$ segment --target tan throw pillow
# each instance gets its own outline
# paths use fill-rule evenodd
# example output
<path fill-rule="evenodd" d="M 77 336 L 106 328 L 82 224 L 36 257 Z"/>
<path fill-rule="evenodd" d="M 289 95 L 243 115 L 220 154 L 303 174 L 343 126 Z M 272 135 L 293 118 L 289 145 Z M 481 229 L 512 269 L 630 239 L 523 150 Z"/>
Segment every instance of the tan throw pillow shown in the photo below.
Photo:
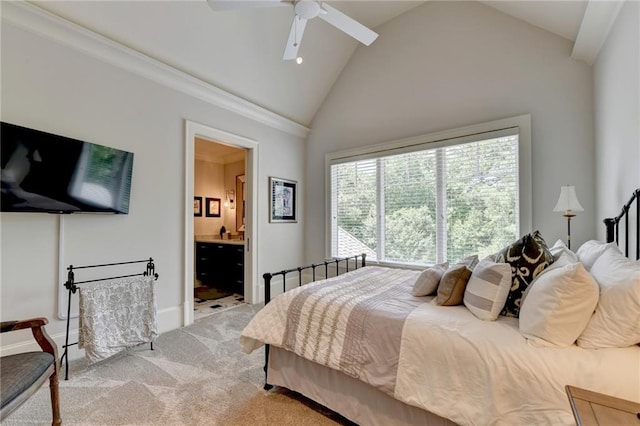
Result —
<path fill-rule="evenodd" d="M 456 264 L 448 269 L 443 275 L 440 281 L 437 292 L 436 303 L 443 306 L 452 306 L 462 304 L 467 283 L 471 275 L 471 269 L 464 265 Z"/>
<path fill-rule="evenodd" d="M 435 265 L 422 271 L 416 280 L 413 287 L 412 295 L 417 297 L 430 295 L 436 291 L 442 276 L 448 268 L 448 262 Z"/>

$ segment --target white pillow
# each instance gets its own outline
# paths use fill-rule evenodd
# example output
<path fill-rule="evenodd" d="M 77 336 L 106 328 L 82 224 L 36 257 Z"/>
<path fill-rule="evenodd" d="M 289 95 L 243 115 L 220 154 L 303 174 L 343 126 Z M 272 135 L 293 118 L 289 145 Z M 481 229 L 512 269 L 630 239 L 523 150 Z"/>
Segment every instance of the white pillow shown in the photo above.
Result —
<path fill-rule="evenodd" d="M 606 243 L 599 241 L 595 240 L 591 240 L 586 242 L 578 249 L 576 253 L 579 259 L 584 265 L 587 270 L 591 270 L 592 267 L 595 262 L 606 250 L 611 249 L 616 250 L 614 251 L 619 252 L 619 250 L 615 243 Z"/>
<path fill-rule="evenodd" d="M 412 294 L 414 296 L 426 296 L 435 292 L 439 284 L 441 277 L 448 268 L 448 262 L 435 265 L 422 271 L 416 280 L 413 287 Z"/>
<path fill-rule="evenodd" d="M 570 250 L 565 244 L 562 240 L 557 240 L 553 246 L 548 249 L 554 257 L 555 260 L 557 261 L 562 257 L 571 261 L 572 264 L 579 261 L 577 254 Z M 547 269 L 553 265 L 552 263 Z"/>
<path fill-rule="evenodd" d="M 595 280 L 580 262 L 565 265 L 545 273 L 539 277 L 529 293 L 525 303 L 521 306 L 519 321 L 520 332 L 536 346 L 571 346 L 585 329 L 598 303 L 599 289 Z"/>
<path fill-rule="evenodd" d="M 496 320 L 499 314 L 504 306 L 511 287 L 511 266 L 507 263 L 495 263 L 489 258 L 485 258 L 477 264 L 473 270 L 466 287 L 463 299 L 463 303 L 474 315 L 483 320 Z"/>
<path fill-rule="evenodd" d="M 590 271 L 600 286 L 600 299 L 594 315 L 578 340 L 578 345 L 585 348 L 627 347 L 640 343 L 640 263 L 626 258 L 617 250 L 606 250 L 596 261 Z"/>
<path fill-rule="evenodd" d="M 567 248 L 561 240 L 558 240 L 554 246 L 550 250 L 554 257 L 555 261 L 538 275 L 531 283 L 523 293 L 521 301 L 521 306 L 524 305 L 526 299 L 531 289 L 535 284 L 544 274 L 567 265 L 579 262 L 577 255 Z"/>

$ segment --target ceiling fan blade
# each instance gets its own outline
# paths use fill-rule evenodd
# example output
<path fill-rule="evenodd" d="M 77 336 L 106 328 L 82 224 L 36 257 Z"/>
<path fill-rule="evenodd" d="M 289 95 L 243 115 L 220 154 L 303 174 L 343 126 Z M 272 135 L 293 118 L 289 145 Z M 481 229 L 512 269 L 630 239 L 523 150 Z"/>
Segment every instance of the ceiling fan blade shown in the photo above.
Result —
<path fill-rule="evenodd" d="M 328 13 L 320 13 L 318 17 L 344 32 L 364 44 L 368 46 L 378 37 L 378 34 L 336 9 L 325 3 L 323 3 L 321 8 Z"/>
<path fill-rule="evenodd" d="M 293 2 L 286 0 L 207 0 L 209 7 L 215 11 L 223 11 L 256 8 L 278 7 L 283 6 L 291 6 Z"/>
<path fill-rule="evenodd" d="M 308 20 L 300 17 L 299 16 L 295 16 L 293 21 L 283 56 L 283 60 L 292 60 L 297 58 L 297 53 L 300 46 L 303 34 Z"/>

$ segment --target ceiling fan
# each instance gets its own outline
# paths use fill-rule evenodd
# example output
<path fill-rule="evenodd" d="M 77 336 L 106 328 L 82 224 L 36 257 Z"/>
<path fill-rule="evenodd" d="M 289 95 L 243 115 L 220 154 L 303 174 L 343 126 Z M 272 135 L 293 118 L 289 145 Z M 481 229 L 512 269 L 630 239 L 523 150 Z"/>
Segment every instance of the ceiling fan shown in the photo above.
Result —
<path fill-rule="evenodd" d="M 284 60 L 298 59 L 298 51 L 307 22 L 317 17 L 332 25 L 364 44 L 368 46 L 377 38 L 378 34 L 335 8 L 318 0 L 260 0 L 256 1 L 240 0 L 207 0 L 209 6 L 216 11 L 264 7 L 292 6 L 295 14 L 283 56 Z"/>

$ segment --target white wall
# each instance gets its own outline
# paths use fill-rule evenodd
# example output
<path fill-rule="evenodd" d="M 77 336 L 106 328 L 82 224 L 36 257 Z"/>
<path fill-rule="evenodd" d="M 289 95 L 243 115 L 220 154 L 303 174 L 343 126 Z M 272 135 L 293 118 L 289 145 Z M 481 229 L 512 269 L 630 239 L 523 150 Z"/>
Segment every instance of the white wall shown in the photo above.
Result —
<path fill-rule="evenodd" d="M 597 195 L 596 209 L 598 218 L 618 216 L 623 204 L 627 202 L 636 188 L 640 188 L 640 3 L 636 1 L 627 1 L 623 6 L 594 65 L 594 87 L 595 137 L 597 184 L 595 191 Z M 598 238 L 605 239 L 604 229 L 598 225 Z"/>
<path fill-rule="evenodd" d="M 297 264 L 303 261 L 303 224 L 272 225 L 267 222 L 267 176 L 275 175 L 297 180 L 304 186 L 304 144 L 301 139 L 175 91 L 2 21 L 1 38 L 2 120 L 49 132 L 135 152 L 130 214 L 126 215 L 71 215 L 64 218 L 64 265 L 82 265 L 154 257 L 160 278 L 158 284 L 158 303 L 161 332 L 181 325 L 184 267 L 184 239 L 193 237 L 184 235 L 185 120 L 190 120 L 258 141 L 260 145 L 258 189 L 257 269 L 259 278 L 264 272 L 281 269 L 283 264 Z M 46 316 L 51 322 L 48 331 L 62 343 L 65 322 L 57 319 L 57 292 L 62 283 L 58 278 L 58 216 L 44 214 L 1 214 L 0 218 L 1 244 L 1 320 Z M 14 348 L 19 342 L 33 340 L 27 335 L 2 334 L 2 350 Z"/>
<path fill-rule="evenodd" d="M 236 208 L 232 209 L 224 205 L 225 199 L 226 191 L 236 191 L 236 176 L 245 174 L 245 161 L 239 161 L 227 164 L 220 164 L 204 160 L 195 160 L 194 196 L 202 197 L 203 205 L 201 217 L 194 217 L 194 235 L 218 235 L 220 228 L 224 225 L 226 230 L 236 234 Z M 206 197 L 221 199 L 219 218 L 206 216 Z M 242 202 L 241 193 L 238 199 L 238 195 L 234 195 L 234 204 L 237 202 Z"/>
<path fill-rule="evenodd" d="M 329 152 L 465 126 L 530 113 L 532 122 L 533 206 L 533 229 L 538 229 L 551 244 L 558 238 L 565 238 L 566 222 L 561 215 L 552 212 L 563 184 L 574 184 L 585 211 L 572 220 L 572 239 L 575 246 L 595 235 L 594 165 L 592 119 L 592 75 L 590 67 L 570 58 L 572 44 L 568 41 L 476 2 L 428 2 L 376 29 L 381 36 L 371 46 L 357 50 L 314 119 L 307 149 L 307 189 L 306 258 L 310 261 L 324 257 L 324 155 Z"/>

